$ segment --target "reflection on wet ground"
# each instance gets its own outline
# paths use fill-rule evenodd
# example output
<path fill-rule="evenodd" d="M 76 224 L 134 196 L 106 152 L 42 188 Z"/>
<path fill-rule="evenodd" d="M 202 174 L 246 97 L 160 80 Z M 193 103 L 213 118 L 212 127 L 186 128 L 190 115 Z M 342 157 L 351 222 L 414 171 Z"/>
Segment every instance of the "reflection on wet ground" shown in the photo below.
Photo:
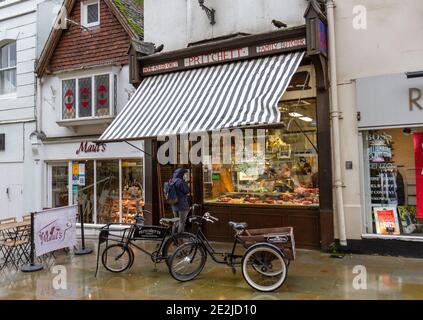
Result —
<path fill-rule="evenodd" d="M 96 253 L 84 256 L 75 256 L 71 254 L 59 253 L 45 263 L 45 270 L 29 274 L 13 271 L 0 271 L 0 299 L 273 299 L 277 300 L 300 299 L 423 299 L 423 260 L 395 257 L 355 255 L 339 259 L 333 259 L 327 254 L 317 251 L 299 250 L 297 260 L 291 264 L 286 282 L 276 293 L 260 293 L 251 289 L 243 279 L 239 268 L 234 276 L 231 268 L 216 264 L 209 258 L 202 274 L 196 279 L 190 282 L 181 283 L 174 280 L 168 273 L 165 263 L 158 264 L 156 269 L 148 256 L 136 252 L 136 261 L 129 271 L 117 274 L 111 273 L 101 267 L 98 276 L 94 277 L 96 260 Z M 354 290 L 354 279 L 357 275 L 353 270 L 356 265 L 365 266 L 367 273 L 367 290 Z M 63 277 L 66 269 L 66 283 L 60 282 L 57 271 Z M 66 284 L 66 289 L 54 289 L 53 282 L 55 287 Z M 55 265 L 63 265 L 63 269 L 50 269 Z M 363 284 L 362 279 L 356 279 L 355 283 Z M 230 248 L 225 244 L 218 244 L 223 248 Z M 95 245 L 92 241 L 91 248 Z"/>

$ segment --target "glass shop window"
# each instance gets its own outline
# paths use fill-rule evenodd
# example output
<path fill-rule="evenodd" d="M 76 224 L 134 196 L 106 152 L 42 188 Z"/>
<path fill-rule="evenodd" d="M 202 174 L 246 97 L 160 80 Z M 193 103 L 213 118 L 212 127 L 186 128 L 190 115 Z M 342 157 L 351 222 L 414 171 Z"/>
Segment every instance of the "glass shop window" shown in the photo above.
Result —
<path fill-rule="evenodd" d="M 69 181 L 68 170 L 68 163 L 57 165 L 52 165 L 51 171 L 52 183 L 52 208 L 60 207 L 64 206 L 68 206 L 69 202 L 68 179 Z"/>
<path fill-rule="evenodd" d="M 284 126 L 265 129 L 265 136 L 260 139 L 254 139 L 254 152 L 252 157 L 239 160 L 236 155 L 234 143 L 232 145 L 233 159 L 231 164 L 218 164 L 205 160 L 203 168 L 204 198 L 205 202 L 212 202 L 251 205 L 319 206 L 318 167 L 316 113 L 315 99 L 300 100 L 280 102 L 279 106 Z M 264 150 L 264 154 L 259 154 L 258 150 Z M 244 134 L 244 143 L 247 144 Z M 264 146 L 259 145 L 261 141 Z"/>
<path fill-rule="evenodd" d="M 119 160 L 96 160 L 96 174 L 97 210 L 97 223 L 103 224 L 120 221 L 119 208 Z"/>
<path fill-rule="evenodd" d="M 133 223 L 135 220 L 135 215 L 140 211 L 143 206 L 143 163 L 142 159 L 126 159 L 122 161 L 122 223 Z"/>
<path fill-rule="evenodd" d="M 366 233 L 370 233 L 386 235 L 406 235 L 423 236 L 422 224 L 423 220 L 423 128 L 405 129 L 384 129 L 364 132 L 363 137 L 365 173 L 365 205 Z"/>
<path fill-rule="evenodd" d="M 117 75 L 103 74 L 93 76 L 62 80 L 62 119 L 65 120 L 108 116 L 116 114 L 117 106 L 117 97 L 116 90 Z M 112 86 L 113 90 L 109 90 Z"/>

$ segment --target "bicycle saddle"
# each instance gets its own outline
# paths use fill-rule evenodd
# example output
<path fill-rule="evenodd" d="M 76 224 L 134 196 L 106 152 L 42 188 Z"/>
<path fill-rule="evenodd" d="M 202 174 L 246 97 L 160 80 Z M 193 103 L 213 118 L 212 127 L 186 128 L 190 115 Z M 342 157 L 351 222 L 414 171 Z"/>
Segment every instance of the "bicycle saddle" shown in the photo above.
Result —
<path fill-rule="evenodd" d="M 229 224 L 234 230 L 238 231 L 242 231 L 246 229 L 248 225 L 245 222 L 239 223 L 231 221 L 230 220 Z"/>
<path fill-rule="evenodd" d="M 179 221 L 181 219 L 176 217 L 177 218 L 161 218 L 160 220 L 160 224 L 171 225 L 172 225 Z"/>

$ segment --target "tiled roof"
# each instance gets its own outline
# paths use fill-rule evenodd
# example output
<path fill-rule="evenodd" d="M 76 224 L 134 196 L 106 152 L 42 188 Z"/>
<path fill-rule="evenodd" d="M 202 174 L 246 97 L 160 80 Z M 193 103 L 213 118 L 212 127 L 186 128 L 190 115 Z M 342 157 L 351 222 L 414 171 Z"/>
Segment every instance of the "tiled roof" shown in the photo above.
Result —
<path fill-rule="evenodd" d="M 143 0 L 112 0 L 113 3 L 120 12 L 126 19 L 128 24 L 138 36 L 142 39 L 144 34 L 143 29 Z"/>

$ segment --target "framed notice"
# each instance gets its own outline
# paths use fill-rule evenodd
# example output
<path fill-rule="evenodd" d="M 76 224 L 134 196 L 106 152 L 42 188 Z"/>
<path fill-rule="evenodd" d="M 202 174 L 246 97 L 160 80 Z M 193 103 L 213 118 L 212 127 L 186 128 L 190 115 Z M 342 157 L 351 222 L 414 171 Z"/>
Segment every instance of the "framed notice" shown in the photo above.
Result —
<path fill-rule="evenodd" d="M 400 229 L 397 211 L 396 207 L 376 207 L 372 210 L 374 210 L 374 214 L 377 234 L 400 235 Z"/>

